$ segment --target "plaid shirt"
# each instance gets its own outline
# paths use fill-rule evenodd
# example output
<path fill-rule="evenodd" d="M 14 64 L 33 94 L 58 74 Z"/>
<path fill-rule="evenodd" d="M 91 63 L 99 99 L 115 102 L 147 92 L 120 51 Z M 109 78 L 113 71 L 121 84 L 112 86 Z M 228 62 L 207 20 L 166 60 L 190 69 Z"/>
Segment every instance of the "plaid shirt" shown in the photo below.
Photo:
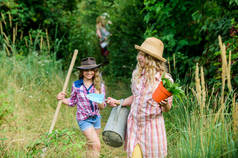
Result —
<path fill-rule="evenodd" d="M 131 104 L 131 108 L 130 113 L 128 117 L 127 128 L 127 133 L 126 137 L 125 148 L 130 158 L 136 144 L 139 144 L 143 153 L 143 158 L 161 158 L 166 157 L 167 153 L 167 141 L 165 128 L 164 119 L 162 114 L 162 110 L 160 105 L 152 99 L 152 94 L 154 90 L 154 86 L 150 84 L 146 84 L 146 79 L 144 74 L 142 74 L 141 78 L 138 84 L 136 83 L 132 83 L 133 103 Z M 158 72 L 155 77 L 156 81 L 157 86 L 161 80 L 161 76 Z M 172 106 L 172 96 L 168 98 L 168 102 L 169 106 Z M 172 80 L 172 78 L 169 79 Z"/>
<path fill-rule="evenodd" d="M 76 116 L 78 121 L 85 120 L 89 117 L 92 116 L 96 116 L 94 115 L 100 116 L 98 104 L 94 102 L 93 102 L 86 98 L 86 95 L 90 93 L 95 93 L 95 88 L 93 84 L 87 89 L 83 83 L 83 79 L 81 79 L 74 82 L 72 88 L 71 96 L 69 99 L 69 106 L 73 106 L 77 105 L 77 109 Z M 105 95 L 105 88 L 103 82 L 101 85 L 101 93 Z M 106 104 L 103 105 L 106 106 Z"/>

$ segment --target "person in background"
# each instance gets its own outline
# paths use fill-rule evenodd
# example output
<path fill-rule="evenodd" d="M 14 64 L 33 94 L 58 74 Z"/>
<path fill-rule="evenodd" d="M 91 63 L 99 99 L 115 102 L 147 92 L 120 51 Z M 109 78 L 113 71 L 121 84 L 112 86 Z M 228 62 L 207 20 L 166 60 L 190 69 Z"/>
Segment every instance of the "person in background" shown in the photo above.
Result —
<path fill-rule="evenodd" d="M 109 40 L 109 36 L 111 35 L 107 28 L 108 22 L 111 22 L 106 20 L 106 15 L 102 15 L 102 16 L 97 17 L 96 22 L 96 34 L 99 39 L 100 45 L 101 53 L 104 58 L 104 63 L 102 64 L 107 64 L 109 63 L 108 58 L 109 53 L 108 48 Z"/>
<path fill-rule="evenodd" d="M 101 146 L 99 136 L 101 125 L 101 121 L 100 110 L 106 107 L 106 103 L 98 104 L 87 99 L 86 95 L 90 93 L 100 93 L 105 95 L 105 89 L 103 81 L 99 71 L 100 64 L 96 64 L 96 59 L 92 57 L 88 57 L 81 60 L 81 65 L 76 68 L 80 70 L 79 79 L 73 83 L 71 95 L 69 98 L 65 98 L 66 94 L 61 92 L 57 95 L 57 99 L 62 101 L 63 103 L 72 107 L 77 105 L 76 119 L 79 127 L 87 139 L 88 149 L 86 153 L 86 158 L 98 158 L 100 153 Z"/>
<path fill-rule="evenodd" d="M 152 99 L 152 95 L 155 90 L 160 83 L 162 74 L 165 73 L 165 77 L 173 81 L 171 75 L 167 73 L 167 69 L 165 65 L 166 59 L 162 58 L 164 46 L 161 40 L 154 37 L 150 37 L 145 40 L 141 46 L 135 45 L 135 47 L 138 51 L 136 69 L 133 71 L 131 83 L 132 96 L 127 97 L 121 105 L 126 106 L 130 105 L 131 109 L 128 117 L 127 126 L 126 138 L 125 143 L 125 148 L 129 157 L 131 157 L 135 147 L 139 145 L 143 155 L 143 158 L 161 158 L 166 157 L 167 153 L 167 142 L 165 126 L 163 115 L 163 112 L 166 112 L 170 110 L 172 103 L 172 96 L 163 101 L 158 103 Z M 117 106 L 120 102 L 120 100 L 108 97 L 106 102 L 112 106 Z"/>

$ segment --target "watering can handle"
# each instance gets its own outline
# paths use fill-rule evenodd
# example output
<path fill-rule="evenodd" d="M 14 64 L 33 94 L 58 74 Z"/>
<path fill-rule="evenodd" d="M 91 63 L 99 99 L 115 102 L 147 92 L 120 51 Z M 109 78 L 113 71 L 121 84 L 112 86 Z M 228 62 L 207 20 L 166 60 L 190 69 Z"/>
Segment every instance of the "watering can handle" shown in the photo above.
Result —
<path fill-rule="evenodd" d="M 121 99 L 120 102 L 120 104 L 117 108 L 116 116 L 115 117 L 114 121 L 118 121 L 118 119 L 122 105 L 122 104 L 124 101 L 124 99 Z"/>

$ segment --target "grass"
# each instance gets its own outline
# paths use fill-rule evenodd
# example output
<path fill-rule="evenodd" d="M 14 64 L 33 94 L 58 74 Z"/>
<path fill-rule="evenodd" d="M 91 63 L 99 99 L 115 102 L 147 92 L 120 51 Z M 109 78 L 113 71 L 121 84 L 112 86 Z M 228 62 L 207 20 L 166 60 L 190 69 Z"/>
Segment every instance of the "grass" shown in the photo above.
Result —
<path fill-rule="evenodd" d="M 0 72 L 0 87 L 2 90 L 0 93 L 0 107 L 5 107 L 0 109 L 1 122 L 0 127 L 0 151 L 1 149 L 0 157 L 39 157 L 42 148 L 47 147 L 47 157 L 84 157 L 85 152 L 85 139 L 79 129 L 75 119 L 76 108 L 72 108 L 62 105 L 52 136 L 49 138 L 44 135 L 49 131 L 50 125 L 54 115 L 55 109 L 57 105 L 56 95 L 61 91 L 66 74 L 61 71 L 61 63 L 56 61 L 54 57 L 41 56 L 36 54 L 32 54 L 25 57 L 17 56 L 7 57 L 1 52 L 0 62 L 0 66 L 4 68 Z M 106 157 L 110 158 L 119 157 L 126 157 L 126 154 L 123 150 L 123 148 L 114 149 L 104 144 L 101 137 L 102 149 L 101 157 Z M 102 124 L 103 128 L 110 113 L 111 108 L 109 107 L 101 112 L 103 118 Z M 124 93 L 119 89 L 108 89 L 108 95 Z M 70 92 L 70 88 L 72 83 L 77 77 L 73 75 L 68 87 L 68 95 Z M 115 83 L 121 87 L 127 87 L 122 83 Z"/>
<path fill-rule="evenodd" d="M 54 130 L 49 137 L 46 136 L 51 124 L 57 104 L 56 95 L 61 91 L 66 74 L 61 71 L 61 61 L 56 61 L 55 56 L 39 55 L 36 51 L 25 57 L 18 55 L 7 57 L 6 52 L 0 51 L 0 88 L 0 152 L 0 157 L 39 157 L 43 148 L 47 147 L 47 157 L 84 157 L 85 153 L 85 139 L 79 129 L 75 119 L 76 108 L 72 108 L 62 105 Z M 189 86 L 182 100 L 175 97 L 172 110 L 164 115 L 167 132 L 168 148 L 169 157 L 173 157 L 184 158 L 188 157 L 201 158 L 206 157 L 211 158 L 215 157 L 234 158 L 238 155 L 238 142 L 237 135 L 233 132 L 234 125 L 234 119 L 231 110 L 232 105 L 237 105 L 234 95 L 234 90 L 224 97 L 224 105 L 225 109 L 218 111 L 221 107 L 221 98 L 215 97 L 220 95 L 211 94 L 204 97 L 198 95 L 196 91 L 191 92 Z M 126 97 L 130 95 L 130 91 L 129 82 L 112 80 L 110 76 L 105 76 L 104 78 L 107 88 L 107 96 L 111 96 L 118 99 Z M 126 154 L 122 147 L 118 148 L 113 148 L 104 144 L 101 135 L 102 146 L 100 158 L 125 158 Z M 102 131 L 110 114 L 111 107 L 108 107 L 101 112 L 102 118 Z M 77 77 L 74 73 L 69 84 L 67 92 L 70 93 L 70 88 L 72 83 Z M 199 94 L 208 94 L 208 91 Z M 207 102 L 201 103 L 202 99 Z M 201 86 L 203 91 L 205 86 Z M 199 102 L 197 98 L 201 99 Z"/>
<path fill-rule="evenodd" d="M 191 99 L 189 95 L 189 97 L 183 98 L 183 102 L 175 98 L 173 108 L 170 112 L 165 114 L 165 122 L 167 129 L 169 157 L 181 157 L 179 158 L 188 157 L 208 157 L 212 158 L 217 157 L 234 157 L 234 158 L 238 155 L 237 146 L 237 139 L 233 139 L 234 134 L 232 130 L 231 118 L 232 120 L 231 114 L 227 112 L 222 114 L 225 118 L 225 120 L 220 119 L 214 123 L 215 116 L 216 112 L 212 110 L 205 111 L 204 110 L 205 114 L 201 115 L 200 107 L 195 103 L 195 97 Z M 214 97 L 212 101 L 216 101 Z"/>

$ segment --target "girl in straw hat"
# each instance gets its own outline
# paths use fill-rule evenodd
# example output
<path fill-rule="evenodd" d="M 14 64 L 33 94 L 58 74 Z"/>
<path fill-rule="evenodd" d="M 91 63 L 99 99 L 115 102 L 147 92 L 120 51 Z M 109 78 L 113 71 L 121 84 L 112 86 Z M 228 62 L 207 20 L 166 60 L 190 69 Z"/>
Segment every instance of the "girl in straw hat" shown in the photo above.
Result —
<path fill-rule="evenodd" d="M 134 149 L 137 146 L 139 146 L 142 152 L 143 158 L 159 158 L 166 157 L 167 153 L 167 143 L 165 127 L 164 120 L 162 113 L 170 110 L 172 103 L 172 96 L 163 101 L 159 103 L 155 102 L 152 98 L 152 95 L 161 80 L 161 74 L 166 73 L 165 77 L 166 77 L 172 80 L 171 76 L 167 72 L 165 64 L 166 60 L 162 56 L 164 47 L 162 41 L 156 38 L 152 37 L 146 39 L 141 46 L 135 45 L 135 47 L 138 51 L 137 60 L 137 65 L 135 70 L 133 71 L 132 78 L 131 90 L 133 95 L 125 99 L 122 105 L 124 106 L 131 105 L 131 109 L 128 117 L 127 128 L 127 133 L 125 145 L 125 148 L 128 154 L 128 157 L 131 157 Z M 109 96 L 106 102 L 112 106 L 118 105 L 121 101 L 110 97 Z"/>
<path fill-rule="evenodd" d="M 90 57 L 82 59 L 81 64 L 77 69 L 81 70 L 80 71 L 79 79 L 73 83 L 72 90 L 70 98 L 65 98 L 66 93 L 60 92 L 56 98 L 63 101 L 63 103 L 73 107 L 73 106 L 77 105 L 77 112 L 76 114 L 77 122 L 81 130 L 87 139 L 88 149 L 86 158 L 95 158 L 99 157 L 100 149 L 100 141 L 99 136 L 101 125 L 101 117 L 98 109 L 102 109 L 107 105 L 104 103 L 98 104 L 87 99 L 86 95 L 90 93 L 101 93 L 105 95 L 105 90 L 102 78 L 101 77 L 98 68 L 101 65 L 96 63 L 95 59 L 93 57 Z"/>

